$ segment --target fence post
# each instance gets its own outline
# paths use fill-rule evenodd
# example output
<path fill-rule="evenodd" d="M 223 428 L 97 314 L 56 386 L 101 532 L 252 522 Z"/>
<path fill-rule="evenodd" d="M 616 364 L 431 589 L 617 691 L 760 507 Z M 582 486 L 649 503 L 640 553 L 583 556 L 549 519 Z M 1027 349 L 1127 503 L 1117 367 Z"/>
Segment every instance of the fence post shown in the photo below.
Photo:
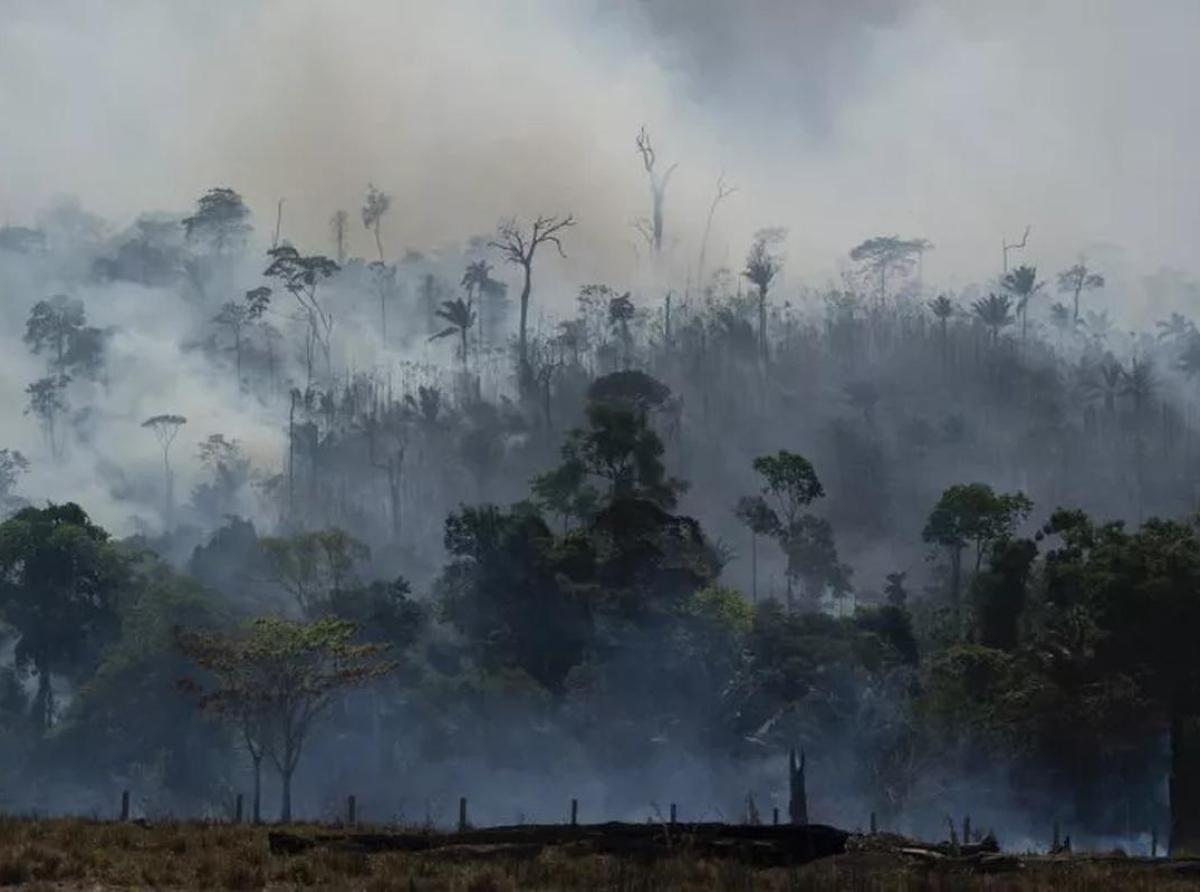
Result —
<path fill-rule="evenodd" d="M 239 792 L 236 796 L 235 805 L 235 812 L 234 823 L 240 825 L 243 820 L 243 794 Z"/>
<path fill-rule="evenodd" d="M 570 822 L 571 826 L 577 826 L 578 810 L 578 804 L 577 799 L 571 799 Z"/>
<path fill-rule="evenodd" d="M 351 826 L 356 824 L 356 797 L 354 794 L 350 794 L 347 798 L 346 811 L 346 824 Z"/>
<path fill-rule="evenodd" d="M 122 792 L 121 802 L 120 821 L 128 821 L 130 816 L 130 794 L 128 790 Z"/>
<path fill-rule="evenodd" d="M 670 803 L 670 824 L 675 825 L 677 818 L 677 807 L 675 803 Z"/>
<path fill-rule="evenodd" d="M 460 797 L 459 804 L 458 832 L 464 832 L 467 828 L 467 797 Z"/>

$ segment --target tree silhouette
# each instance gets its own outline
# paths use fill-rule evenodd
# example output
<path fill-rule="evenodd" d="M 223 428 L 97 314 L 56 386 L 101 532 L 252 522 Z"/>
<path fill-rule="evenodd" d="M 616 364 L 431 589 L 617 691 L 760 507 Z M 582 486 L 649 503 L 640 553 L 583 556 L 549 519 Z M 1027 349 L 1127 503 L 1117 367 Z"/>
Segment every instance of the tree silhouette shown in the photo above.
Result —
<path fill-rule="evenodd" d="M 251 230 L 249 223 L 250 212 L 237 192 L 227 187 L 212 188 L 198 200 L 196 213 L 182 220 L 187 240 L 207 242 L 219 257 L 231 249 L 243 247 Z"/>
<path fill-rule="evenodd" d="M 955 312 L 955 306 L 948 296 L 943 294 L 929 301 L 929 307 L 939 322 L 941 354 L 943 365 L 946 363 L 948 354 L 948 322 Z"/>
<path fill-rule="evenodd" d="M 372 232 L 376 243 L 378 254 L 378 262 L 385 263 L 384 251 L 382 246 L 380 230 L 382 219 L 389 211 L 391 204 L 391 195 L 376 188 L 373 184 L 369 184 L 368 189 L 361 212 L 361 218 L 365 228 Z"/>
<path fill-rule="evenodd" d="M 1002 284 L 1005 289 L 1017 297 L 1016 310 L 1021 320 L 1021 338 L 1025 339 L 1027 330 L 1028 304 L 1033 295 L 1043 288 L 1044 283 L 1036 280 L 1037 271 L 1035 267 L 1023 265 L 1003 275 Z"/>
<path fill-rule="evenodd" d="M 282 786 L 280 821 L 292 821 L 292 781 L 305 744 L 319 719 L 326 713 L 338 694 L 351 687 L 363 685 L 396 669 L 397 663 L 385 659 L 386 645 L 355 643 L 356 625 L 344 619 L 326 618 L 305 624 L 272 617 L 255 619 L 241 635 L 230 635 L 182 630 L 177 637 L 179 649 L 212 679 L 209 683 L 185 678 L 184 687 L 195 695 L 199 707 L 217 714 L 235 718 L 243 729 L 251 756 L 264 752 L 278 771 Z"/>
<path fill-rule="evenodd" d="M 54 458 L 60 457 L 62 445 L 58 438 L 57 422 L 59 417 L 68 407 L 65 392 L 71 378 L 64 375 L 57 375 L 42 378 L 29 384 L 25 391 L 30 400 L 24 414 L 35 414 L 41 422 L 44 436 Z"/>
<path fill-rule="evenodd" d="M 665 193 L 671 178 L 679 163 L 671 164 L 664 173 L 658 170 L 657 157 L 649 134 L 643 125 L 636 138 L 636 149 L 641 158 L 650 184 L 652 199 L 652 212 L 650 220 L 641 219 L 634 223 L 655 255 L 661 254 L 663 234 L 663 209 Z"/>
<path fill-rule="evenodd" d="M 1087 266 L 1085 261 L 1082 260 L 1068 269 L 1058 273 L 1057 278 L 1058 289 L 1060 293 L 1070 293 L 1073 297 L 1073 321 L 1077 323 L 1079 319 L 1080 298 L 1083 291 L 1104 288 L 1105 282 L 1103 275 L 1091 271 Z"/>
<path fill-rule="evenodd" d="M 933 247 L 927 239 L 902 239 L 895 235 L 874 237 L 861 242 L 850 251 L 850 259 L 859 264 L 866 275 L 872 278 L 878 278 L 880 301 L 886 300 L 888 274 L 893 271 L 898 272 L 906 272 L 916 265 L 923 253 Z"/>
<path fill-rule="evenodd" d="M 173 509 L 174 505 L 173 488 L 173 473 L 170 462 L 170 449 L 180 429 L 188 421 L 184 416 L 175 414 L 163 414 L 150 417 L 143 422 L 141 426 L 153 430 L 163 454 L 163 464 L 165 484 L 165 500 L 164 527 L 166 532 L 170 532 L 173 525 Z"/>
<path fill-rule="evenodd" d="M 523 273 L 523 284 L 520 299 L 520 311 L 518 337 L 518 375 L 522 388 L 528 390 L 532 382 L 528 354 L 527 328 L 528 322 L 528 308 L 532 287 L 532 269 L 537 250 L 542 244 L 549 243 L 554 245 L 561 257 L 565 257 L 560 237 L 563 231 L 575 225 L 575 219 L 569 213 L 566 217 L 550 216 L 537 216 L 527 233 L 517 218 L 511 218 L 499 224 L 497 240 L 489 241 L 489 246 L 498 249 L 506 262 L 520 267 Z"/>
<path fill-rule="evenodd" d="M 428 340 L 432 341 L 457 334 L 460 340 L 458 352 L 465 373 L 468 359 L 468 335 L 475 322 L 476 316 L 470 299 L 465 301 L 460 298 L 443 301 L 441 307 L 435 312 L 437 317 L 449 323 L 448 327 L 432 335 Z"/>
<path fill-rule="evenodd" d="M 235 357 L 235 369 L 239 388 L 242 384 L 243 336 L 246 329 L 252 323 L 250 306 L 233 302 L 228 302 L 222 306 L 220 311 L 213 319 L 214 323 L 227 329 L 232 337 Z"/>
<path fill-rule="evenodd" d="M 772 253 L 772 248 L 782 242 L 785 236 L 784 230 L 780 228 L 761 229 L 755 234 L 750 250 L 747 255 L 742 275 L 756 287 L 758 292 L 758 346 L 761 359 L 765 362 L 767 358 L 767 317 L 766 302 L 768 290 L 773 280 L 783 267 L 781 258 Z"/>
<path fill-rule="evenodd" d="M 1009 296 L 990 293 L 987 298 L 977 300 L 971 305 L 976 316 L 990 331 L 993 345 L 998 343 L 1000 331 L 1015 321 L 1011 314 L 1012 300 Z"/>
<path fill-rule="evenodd" d="M 319 295 L 318 289 L 322 282 L 335 274 L 340 269 L 337 263 L 321 255 L 303 256 L 291 245 L 283 245 L 267 252 L 272 262 L 264 272 L 264 276 L 278 279 L 298 303 L 308 328 L 308 337 L 306 341 L 306 365 L 309 384 L 311 384 L 313 359 L 312 348 L 314 344 L 320 347 L 324 356 L 327 374 L 332 372 L 330 339 L 335 320 Z M 252 319 L 259 319 L 269 305 L 271 290 L 261 286 L 247 293 Z"/>

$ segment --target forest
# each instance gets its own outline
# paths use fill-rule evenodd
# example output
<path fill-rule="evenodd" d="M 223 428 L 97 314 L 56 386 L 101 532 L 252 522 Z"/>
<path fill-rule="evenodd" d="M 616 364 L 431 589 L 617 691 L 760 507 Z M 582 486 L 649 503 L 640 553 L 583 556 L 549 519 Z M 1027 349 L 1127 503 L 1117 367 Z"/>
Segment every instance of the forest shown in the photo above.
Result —
<path fill-rule="evenodd" d="M 847 247 L 843 281 L 824 287 L 785 280 L 781 229 L 761 228 L 729 267 L 700 252 L 683 281 L 568 285 L 544 264 L 582 247 L 586 223 L 566 212 L 511 218 L 457 248 L 421 252 L 388 241 L 394 196 L 368 184 L 357 207 L 331 213 L 326 244 L 296 245 L 287 238 L 283 205 L 255 214 L 233 187 L 209 188 L 186 214 L 146 214 L 121 230 L 68 201 L 32 224 L 0 228 L 0 290 L 26 370 L 21 443 L 0 448 L 0 807 L 10 813 L 109 814 L 124 789 L 144 816 L 229 817 L 239 794 L 262 820 L 337 816 L 349 792 L 373 818 L 449 826 L 461 795 L 481 823 L 560 819 L 572 798 L 590 820 L 660 818 L 670 802 L 695 819 L 735 821 L 788 806 L 788 753 L 803 751 L 813 820 L 934 835 L 966 815 L 1010 845 L 1044 848 L 1051 824 L 1086 845 L 1146 848 L 1152 832 L 1180 854 L 1200 848 L 1200 662 L 1192 638 L 1200 620 L 1195 381 L 1200 374 L 1200 331 L 1178 312 L 1142 331 L 1121 330 L 1110 314 L 1105 271 L 1083 259 L 1061 270 L 1037 266 L 1037 228 L 1004 240 L 998 271 L 955 291 L 924 279 L 929 239 L 882 234 Z M 132 415 L 127 381 L 164 331 L 178 332 L 179 376 L 196 376 L 195 399 Z M 645 127 L 629 141 L 649 190 L 639 231 L 650 262 L 665 248 L 670 173 Z M 254 419 L 252 443 L 214 425 L 204 390 Z M 90 479 L 71 500 L 48 500 L 29 484 L 62 473 L 77 482 L 85 455 Z M 124 471 L 111 443 L 139 443 L 154 474 Z M 1172 299 L 1197 292 L 1192 280 L 1163 273 L 1145 284 Z M 137 300 L 127 326 L 105 324 L 112 302 Z M 734 188 L 722 180 L 712 198 L 708 227 Z"/>

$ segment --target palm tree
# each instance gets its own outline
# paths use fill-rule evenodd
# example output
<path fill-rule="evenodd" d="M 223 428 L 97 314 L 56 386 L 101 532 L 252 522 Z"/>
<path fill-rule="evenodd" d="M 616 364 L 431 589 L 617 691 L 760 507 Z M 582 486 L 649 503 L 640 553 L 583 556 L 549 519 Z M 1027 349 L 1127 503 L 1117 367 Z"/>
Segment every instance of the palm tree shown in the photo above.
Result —
<path fill-rule="evenodd" d="M 1021 319 L 1021 335 L 1023 341 L 1026 337 L 1029 299 L 1043 287 L 1045 283 L 1036 281 L 1037 272 L 1036 267 L 1023 265 L 1003 275 L 1001 285 L 1008 291 L 1017 296 L 1018 300 L 1016 309 Z"/>
<path fill-rule="evenodd" d="M 972 304 L 972 308 L 977 318 L 990 330 L 993 344 L 998 342 L 1000 330 L 1012 324 L 1015 320 L 1011 314 L 1012 304 L 1012 298 L 1007 295 L 1000 295 L 991 292 L 988 297 L 976 301 Z"/>
<path fill-rule="evenodd" d="M 1143 418 L 1148 404 L 1153 397 L 1156 383 L 1153 366 L 1150 362 L 1140 360 L 1135 356 L 1131 361 L 1130 367 L 1124 374 L 1121 380 L 1121 394 L 1131 399 L 1135 424 L 1139 424 Z"/>
<path fill-rule="evenodd" d="M 1106 414 L 1111 417 L 1115 412 L 1115 400 L 1125 376 L 1124 368 L 1119 361 L 1109 355 L 1097 368 L 1098 377 L 1091 379 L 1088 384 L 1089 389 L 1102 395 Z"/>
<path fill-rule="evenodd" d="M 429 338 L 430 342 L 458 333 L 460 340 L 459 354 L 465 371 L 468 357 L 468 334 L 475 321 L 476 315 L 472 308 L 472 303 L 470 299 L 465 301 L 460 298 L 443 301 L 435 315 L 449 323 L 448 327 L 436 333 Z"/>
<path fill-rule="evenodd" d="M 955 312 L 954 305 L 947 295 L 942 294 L 929 302 L 929 306 L 935 317 L 939 320 L 941 332 L 941 347 L 943 363 L 946 359 L 948 339 L 948 321 Z"/>
<path fill-rule="evenodd" d="M 468 264 L 461 279 L 460 285 L 465 289 L 468 302 L 473 301 L 477 296 L 481 298 L 486 293 L 491 282 L 490 273 L 492 267 L 482 259 Z M 485 335 L 483 328 L 483 314 L 479 313 L 480 329 L 480 339 L 484 341 Z"/>
<path fill-rule="evenodd" d="M 1195 331 L 1195 326 L 1189 319 L 1177 312 L 1173 312 L 1168 319 L 1156 321 L 1156 326 L 1159 330 L 1158 340 L 1163 341 L 1169 340 L 1177 343 L 1184 338 L 1192 335 Z"/>
<path fill-rule="evenodd" d="M 1055 302 L 1050 309 L 1050 317 L 1052 323 L 1059 333 L 1060 344 L 1063 335 L 1073 327 L 1073 322 L 1071 312 L 1071 308 L 1060 302 Z"/>

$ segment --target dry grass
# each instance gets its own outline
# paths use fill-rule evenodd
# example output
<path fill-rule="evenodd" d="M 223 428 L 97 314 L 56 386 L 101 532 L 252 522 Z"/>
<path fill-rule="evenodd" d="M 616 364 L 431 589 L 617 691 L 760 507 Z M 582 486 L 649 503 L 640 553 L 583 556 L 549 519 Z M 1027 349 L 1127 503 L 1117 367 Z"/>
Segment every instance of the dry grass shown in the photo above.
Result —
<path fill-rule="evenodd" d="M 1182 890 L 1200 888 L 1199 882 L 1176 875 L 1162 866 L 1078 861 L 1063 863 L 1032 861 L 1022 872 L 982 876 L 908 863 L 884 852 L 841 856 L 796 869 L 755 869 L 733 861 L 712 861 L 684 856 L 644 863 L 597 855 L 574 856 L 560 849 L 480 860 L 458 853 L 391 853 L 367 855 L 320 849 L 287 858 L 269 853 L 266 828 L 174 823 L 146 826 L 70 820 L 0 819 L 0 887 L 63 892 L 100 892 L 112 889 L 253 890 L 328 890 L 374 892 L 512 892 L 518 890 L 604 892 L 744 892 L 749 889 L 770 892 L 967 892 L 1050 892 Z"/>

